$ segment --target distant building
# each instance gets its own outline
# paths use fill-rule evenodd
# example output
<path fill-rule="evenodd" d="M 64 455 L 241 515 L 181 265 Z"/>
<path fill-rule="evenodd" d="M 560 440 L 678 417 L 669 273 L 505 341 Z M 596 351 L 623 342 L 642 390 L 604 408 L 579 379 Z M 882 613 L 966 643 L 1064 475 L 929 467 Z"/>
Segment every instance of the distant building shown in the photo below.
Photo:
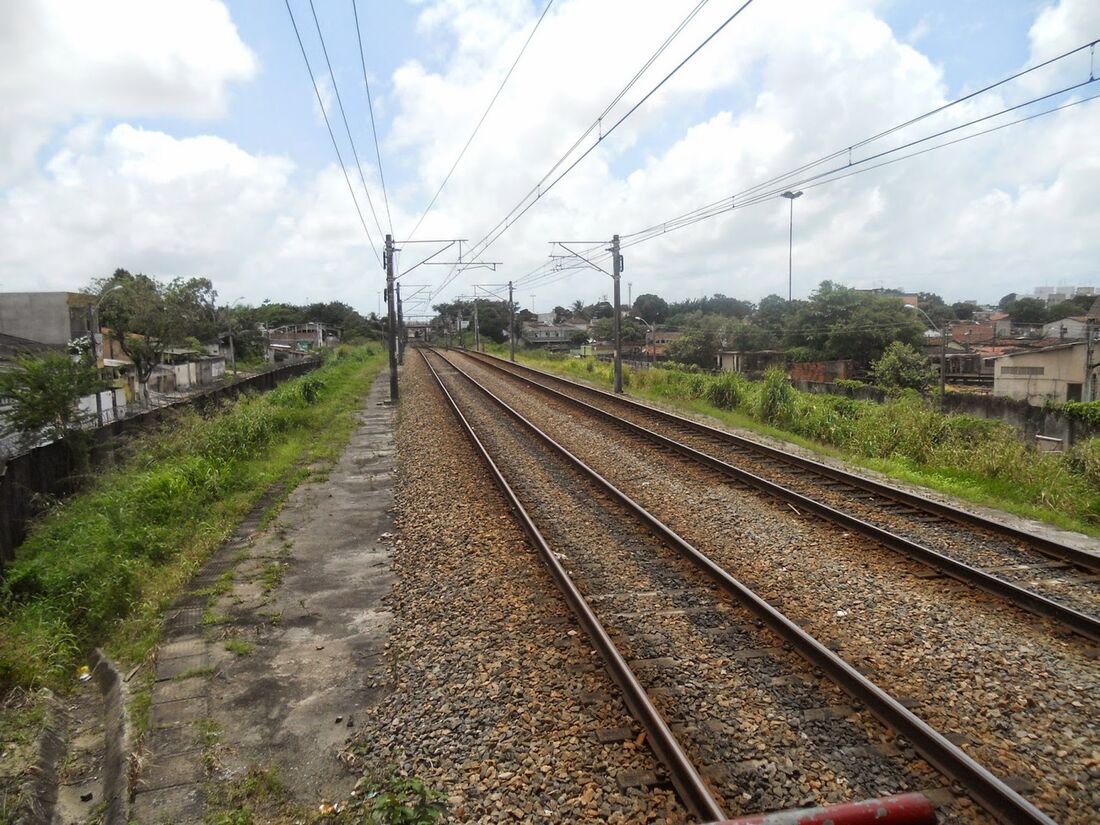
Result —
<path fill-rule="evenodd" d="M 720 350 L 717 357 L 717 366 L 722 370 L 740 373 L 750 378 L 759 378 L 769 369 L 774 367 L 786 368 L 787 362 L 787 356 L 785 352 L 776 350 L 740 351 Z"/>
<path fill-rule="evenodd" d="M 1059 303 L 1080 296 L 1095 296 L 1100 294 L 1095 286 L 1066 286 L 1052 287 L 1048 286 L 1036 287 L 1034 291 L 1034 297 L 1049 304 Z"/>
<path fill-rule="evenodd" d="M 96 296 L 77 292 L 0 292 L 0 333 L 56 347 L 64 347 L 71 341 L 90 334 L 92 327 L 91 310 L 97 300 Z"/>
<path fill-rule="evenodd" d="M 1087 320 L 1085 315 L 1064 318 L 1044 325 L 1043 330 L 1043 338 L 1056 338 L 1062 340 L 1084 340 L 1086 336 Z"/>
<path fill-rule="evenodd" d="M 307 357 L 313 352 L 339 344 L 341 337 L 341 331 L 338 327 L 317 322 L 305 323 L 272 328 L 268 330 L 267 361 L 278 361 Z"/>
<path fill-rule="evenodd" d="M 996 358 L 993 394 L 1023 400 L 1037 407 L 1046 401 L 1063 402 L 1097 398 L 1097 369 L 1095 363 L 1086 369 L 1087 343 L 1083 342 L 1067 343 L 1032 350 L 1012 353 Z M 1086 379 L 1092 384 L 1086 388 Z M 1093 352 L 1094 362 L 1097 353 Z"/>
<path fill-rule="evenodd" d="M 677 331 L 656 329 L 651 332 L 647 330 L 643 355 L 651 359 L 668 358 L 668 345 L 684 336 L 685 332 Z"/>
<path fill-rule="evenodd" d="M 538 322 L 526 322 L 522 324 L 521 336 L 530 346 L 554 349 L 568 349 L 574 338 L 580 335 L 588 336 L 587 326 L 578 324 L 553 324 Z"/>

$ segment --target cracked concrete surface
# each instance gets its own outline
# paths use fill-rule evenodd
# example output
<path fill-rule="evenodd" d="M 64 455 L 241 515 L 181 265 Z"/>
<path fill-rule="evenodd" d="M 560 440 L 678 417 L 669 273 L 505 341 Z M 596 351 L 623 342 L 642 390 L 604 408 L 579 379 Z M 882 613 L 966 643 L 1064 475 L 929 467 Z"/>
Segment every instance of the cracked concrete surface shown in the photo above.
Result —
<path fill-rule="evenodd" d="M 143 824 L 201 822 L 209 783 L 233 780 L 253 766 L 277 769 L 291 798 L 309 807 L 346 795 L 355 781 L 338 758 L 359 714 L 387 688 L 386 644 L 391 615 L 382 603 L 392 581 L 388 540 L 392 522 L 393 410 L 383 403 L 387 384 L 384 376 L 374 384 L 346 450 L 330 471 L 320 467 L 288 497 L 277 518 L 265 529 L 259 528 L 265 507 L 257 507 L 231 540 L 209 562 L 167 616 L 154 691 L 151 723 L 131 819 Z"/>

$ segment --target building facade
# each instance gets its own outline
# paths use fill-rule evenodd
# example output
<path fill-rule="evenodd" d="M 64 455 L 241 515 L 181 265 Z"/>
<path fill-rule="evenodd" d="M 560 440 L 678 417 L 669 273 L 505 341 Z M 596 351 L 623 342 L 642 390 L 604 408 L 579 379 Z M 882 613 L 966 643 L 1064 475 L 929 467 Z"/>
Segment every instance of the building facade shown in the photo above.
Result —
<path fill-rule="evenodd" d="M 1030 404 L 1038 406 L 1047 401 L 1060 402 L 1098 399 L 1096 363 L 1086 366 L 1089 352 L 1086 341 L 1057 345 L 1035 350 L 1008 354 L 995 359 L 993 394 L 1026 401 Z M 1094 362 L 1098 354 L 1095 347 L 1091 354 Z"/>
<path fill-rule="evenodd" d="M 91 309 L 97 300 L 95 296 L 76 292 L 0 292 L 0 333 L 56 347 L 63 347 L 73 340 L 90 334 L 92 327 Z"/>

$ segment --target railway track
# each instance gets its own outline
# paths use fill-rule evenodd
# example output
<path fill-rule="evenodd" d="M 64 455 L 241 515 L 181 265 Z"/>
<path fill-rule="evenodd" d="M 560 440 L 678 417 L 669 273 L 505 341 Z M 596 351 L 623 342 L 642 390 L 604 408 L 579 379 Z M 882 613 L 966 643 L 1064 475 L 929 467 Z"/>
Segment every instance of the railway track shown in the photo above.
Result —
<path fill-rule="evenodd" d="M 495 357 L 462 351 L 464 356 L 510 376 L 541 393 L 576 405 L 660 446 L 678 452 L 804 512 L 811 513 L 859 533 L 942 573 L 998 596 L 1030 612 L 1053 619 L 1088 639 L 1100 642 L 1100 556 L 1024 532 L 913 494 L 627 399 Z"/>
<path fill-rule="evenodd" d="M 464 428 L 508 496 L 512 506 L 639 720 L 685 804 L 702 819 L 751 811 L 934 787 L 942 783 L 931 766 L 962 796 L 943 810 L 950 820 L 981 818 L 966 796 L 1002 822 L 1052 822 L 1050 818 L 834 652 L 806 632 L 441 354 L 420 352 Z M 894 745 L 873 717 L 900 736 Z"/>

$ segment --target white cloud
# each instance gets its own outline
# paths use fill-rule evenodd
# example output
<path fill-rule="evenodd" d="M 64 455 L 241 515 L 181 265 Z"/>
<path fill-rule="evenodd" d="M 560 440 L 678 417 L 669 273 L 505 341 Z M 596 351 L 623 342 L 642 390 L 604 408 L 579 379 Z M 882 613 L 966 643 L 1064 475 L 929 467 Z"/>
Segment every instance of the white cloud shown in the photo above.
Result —
<path fill-rule="evenodd" d="M 170 85 L 176 113 L 213 117 L 226 106 L 227 85 L 255 72 L 255 61 L 218 4 L 203 4 L 225 36 L 215 52 L 206 33 L 165 36 L 177 58 L 158 62 L 155 48 L 119 52 L 143 80 L 130 84 L 112 80 L 114 58 L 103 55 L 80 64 L 88 79 L 70 78 L 57 63 L 68 42 L 49 15 L 30 13 L 51 58 L 21 55 L 16 80 L 0 78 L 0 100 L 25 113 L 24 127 L 3 131 L 0 152 L 37 150 L 65 124 L 43 168 L 0 191 L 0 278 L 5 288 L 71 288 L 120 266 L 162 275 L 209 274 L 224 295 L 295 300 L 333 298 L 374 310 L 380 275 L 338 167 L 298 171 L 287 157 L 250 153 L 215 135 L 182 138 L 139 127 L 141 117 L 167 105 L 151 88 Z M 877 17 L 874 0 L 756 3 L 505 234 L 486 257 L 507 262 L 501 273 L 464 275 L 449 294 L 467 293 L 471 282 L 515 278 L 547 259 L 549 239 L 588 239 L 630 232 L 729 194 L 944 103 L 946 92 L 940 68 Z M 823 279 L 936 291 L 950 299 L 991 298 L 1046 282 L 1096 282 L 1100 243 L 1092 226 L 1100 206 L 1100 101 L 821 188 L 809 188 L 795 206 L 794 293 L 804 295 Z M 662 2 L 558 0 L 419 236 L 477 238 L 505 214 L 574 140 L 686 13 L 687 6 Z M 439 71 L 410 60 L 373 91 L 395 116 L 383 146 L 388 168 L 414 170 L 389 191 L 397 235 L 407 232 L 449 168 L 542 9 L 524 0 L 444 0 L 422 3 L 419 29 L 443 54 Z M 685 297 L 718 291 L 753 299 L 786 291 L 788 203 L 777 199 L 626 250 L 627 273 L 634 291 Z M 1033 60 L 1062 51 L 1100 27 L 1095 2 L 1064 0 L 1040 13 L 1029 34 Z M 736 7 L 713 2 L 707 7 L 607 120 L 605 129 Z M 540 308 L 610 292 L 607 278 L 583 272 L 554 284 L 518 290 L 524 301 L 533 290 Z M 1025 86 L 989 100 L 973 101 L 904 135 L 907 140 L 997 109 L 1033 90 Z M 180 78 L 175 65 L 208 58 L 204 76 Z M 50 115 L 34 113 L 34 89 L 55 96 Z M 439 268 L 412 275 L 418 284 L 442 277 Z M 97 118 L 129 120 L 105 132 Z M 78 91 L 52 88 L 74 82 Z"/>
<path fill-rule="evenodd" d="M 223 114 L 228 105 L 228 84 L 249 79 L 258 71 L 258 59 L 240 39 L 224 5 L 216 0 L 194 0 L 185 4 L 166 0 L 106 0 L 90 3 L 79 0 L 8 0 L 0 5 L 0 51 L 5 57 L 5 69 L 0 75 L 0 108 L 6 113 L 0 133 L 0 186 L 29 171 L 35 154 L 57 127 L 81 116 L 124 117 L 171 115 L 205 119 Z"/>

